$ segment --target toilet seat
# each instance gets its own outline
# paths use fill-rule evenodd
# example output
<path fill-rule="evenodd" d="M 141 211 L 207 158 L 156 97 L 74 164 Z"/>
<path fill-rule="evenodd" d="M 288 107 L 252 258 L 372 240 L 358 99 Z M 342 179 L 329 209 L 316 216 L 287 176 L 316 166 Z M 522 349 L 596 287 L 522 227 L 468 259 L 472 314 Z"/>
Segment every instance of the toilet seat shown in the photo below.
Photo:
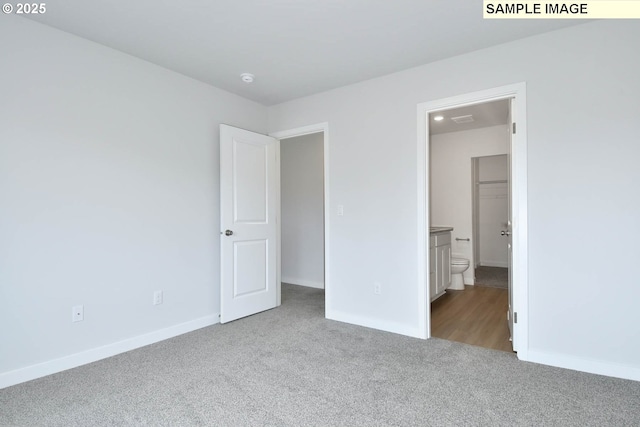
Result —
<path fill-rule="evenodd" d="M 451 257 L 451 264 L 454 265 L 468 265 L 470 260 L 462 258 L 457 258 L 453 257 L 452 259 Z"/>

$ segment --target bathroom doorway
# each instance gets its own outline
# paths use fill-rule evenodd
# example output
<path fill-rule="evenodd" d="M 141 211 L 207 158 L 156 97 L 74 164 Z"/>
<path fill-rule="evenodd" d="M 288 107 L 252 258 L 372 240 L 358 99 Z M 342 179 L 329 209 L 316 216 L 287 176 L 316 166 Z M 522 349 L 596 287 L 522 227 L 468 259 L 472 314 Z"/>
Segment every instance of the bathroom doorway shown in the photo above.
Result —
<path fill-rule="evenodd" d="M 467 255 L 470 267 L 464 276 L 465 289 L 457 295 L 467 295 L 474 302 L 491 298 L 479 294 L 480 289 L 494 292 L 496 288 L 475 286 L 475 263 L 473 248 L 474 242 L 472 222 L 472 158 L 506 154 L 510 180 L 512 197 L 508 204 L 511 212 L 505 233 L 512 256 L 509 260 L 512 289 L 496 289 L 502 292 L 504 306 L 492 312 L 508 340 L 509 334 L 513 339 L 509 351 L 516 351 L 519 358 L 526 360 L 528 341 L 527 295 L 526 200 L 526 137 L 525 85 L 521 83 L 421 104 L 418 107 L 418 141 L 424 151 L 424 201 L 425 209 L 424 240 L 425 268 L 423 273 L 428 287 L 430 266 L 429 225 L 453 227 L 451 241 L 453 256 Z M 502 122 L 484 126 L 484 130 L 471 138 L 467 160 L 458 166 L 445 158 L 438 158 L 438 139 L 450 139 L 455 130 L 444 132 L 445 137 L 436 137 L 438 131 L 433 131 L 437 121 L 470 127 L 459 129 L 459 134 L 471 130 L 476 120 L 473 112 L 469 113 L 463 110 L 472 107 L 484 108 L 495 101 L 501 101 L 506 108 L 506 114 L 500 114 Z M 466 201 L 469 207 L 466 211 L 454 208 L 447 217 L 438 216 L 443 213 L 435 200 L 444 192 L 437 179 L 431 176 L 440 169 L 453 169 L 461 171 L 451 178 L 448 192 L 462 194 L 461 201 L 453 202 L 454 207 Z M 436 336 L 438 305 L 442 305 L 441 298 L 430 305 L 428 289 L 425 285 L 426 313 L 426 336 Z M 480 148 L 472 143 L 483 145 L 482 138 L 500 133 L 502 127 L 503 151 L 485 152 L 471 152 Z M 479 326 L 483 321 L 475 320 L 474 328 L 453 334 L 446 339 L 464 341 L 460 337 L 472 335 L 479 330 L 494 332 L 495 328 L 484 328 Z M 468 318 L 473 311 L 488 312 L 467 307 L 458 311 L 451 319 Z M 443 150 L 451 155 L 459 155 L 451 146 Z M 468 215 L 467 223 L 458 222 L 460 215 Z M 515 117 L 520 117 L 516 134 Z M 455 224 L 445 223 L 449 221 L 459 224 L 456 231 Z"/>
<path fill-rule="evenodd" d="M 475 272 L 484 273 L 487 268 L 479 257 L 500 258 L 502 268 L 507 267 L 507 254 L 506 239 L 496 239 L 500 232 L 493 230 L 496 215 L 503 223 L 496 227 L 507 227 L 507 154 L 509 150 L 509 100 L 505 99 L 434 112 L 429 115 L 430 127 L 429 141 L 430 157 L 430 228 L 448 227 L 452 229 L 450 237 L 451 265 L 451 282 L 445 293 L 432 296 L 432 336 L 504 351 L 511 351 L 510 335 L 506 315 L 508 308 L 508 279 L 500 289 L 484 289 Z M 479 192 L 480 198 L 475 194 L 479 179 L 484 180 Z M 435 247 L 436 258 L 441 248 Z M 436 239 L 441 238 L 441 234 L 436 234 Z"/>

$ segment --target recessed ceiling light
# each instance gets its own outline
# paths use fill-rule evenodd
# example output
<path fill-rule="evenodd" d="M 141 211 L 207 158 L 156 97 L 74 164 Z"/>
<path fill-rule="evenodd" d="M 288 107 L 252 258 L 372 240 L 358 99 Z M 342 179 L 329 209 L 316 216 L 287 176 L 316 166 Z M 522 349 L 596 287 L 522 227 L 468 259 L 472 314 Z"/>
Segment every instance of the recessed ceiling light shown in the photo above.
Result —
<path fill-rule="evenodd" d="M 437 115 L 433 117 L 433 120 L 437 121 L 441 121 L 445 118 L 441 115 Z"/>
<path fill-rule="evenodd" d="M 253 74 L 249 73 L 242 73 L 240 76 L 243 82 L 247 83 L 251 83 L 253 82 L 255 77 Z"/>

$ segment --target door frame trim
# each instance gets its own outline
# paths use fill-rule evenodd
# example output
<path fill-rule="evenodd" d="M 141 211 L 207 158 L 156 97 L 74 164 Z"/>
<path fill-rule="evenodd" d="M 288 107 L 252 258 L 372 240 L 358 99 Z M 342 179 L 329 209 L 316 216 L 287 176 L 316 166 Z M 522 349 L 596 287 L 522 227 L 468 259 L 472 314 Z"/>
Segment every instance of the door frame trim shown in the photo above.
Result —
<path fill-rule="evenodd" d="M 325 317 L 329 317 L 328 314 L 331 313 L 330 298 L 329 298 L 331 290 L 330 283 L 329 252 L 329 200 L 329 129 L 328 122 L 314 124 L 281 131 L 271 132 L 267 134 L 279 140 L 323 132 L 323 175 L 324 187 L 323 191 L 324 203 L 324 279 L 325 301 Z M 278 200 L 277 215 L 278 219 L 277 234 L 277 277 L 276 281 L 277 289 L 277 306 L 281 305 L 281 205 L 280 201 L 281 191 L 281 182 L 278 188 Z M 278 142 L 277 159 L 278 171 L 280 168 L 280 142 Z"/>
<path fill-rule="evenodd" d="M 469 105 L 510 98 L 515 98 L 514 118 L 517 122 L 517 132 L 513 136 L 511 144 L 512 221 L 513 253 L 512 263 L 514 311 L 518 312 L 518 323 L 514 325 L 514 350 L 520 360 L 528 360 L 529 339 L 528 292 L 528 231 L 527 164 L 526 82 L 513 84 L 417 104 L 417 163 L 418 177 L 417 190 L 418 260 L 418 287 L 419 333 L 421 338 L 431 338 L 431 309 L 429 301 L 429 210 L 430 205 L 429 196 L 429 122 L 427 118 L 429 113 Z"/>

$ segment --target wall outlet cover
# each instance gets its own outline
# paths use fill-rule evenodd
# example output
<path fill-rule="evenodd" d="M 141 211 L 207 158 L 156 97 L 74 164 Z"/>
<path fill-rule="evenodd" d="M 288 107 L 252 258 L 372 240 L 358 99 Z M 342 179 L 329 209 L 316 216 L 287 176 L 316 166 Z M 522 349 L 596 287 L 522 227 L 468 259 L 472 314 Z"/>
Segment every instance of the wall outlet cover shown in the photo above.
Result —
<path fill-rule="evenodd" d="M 84 316 L 83 305 L 79 305 L 72 307 L 72 322 L 77 322 L 82 321 L 84 320 Z"/>

